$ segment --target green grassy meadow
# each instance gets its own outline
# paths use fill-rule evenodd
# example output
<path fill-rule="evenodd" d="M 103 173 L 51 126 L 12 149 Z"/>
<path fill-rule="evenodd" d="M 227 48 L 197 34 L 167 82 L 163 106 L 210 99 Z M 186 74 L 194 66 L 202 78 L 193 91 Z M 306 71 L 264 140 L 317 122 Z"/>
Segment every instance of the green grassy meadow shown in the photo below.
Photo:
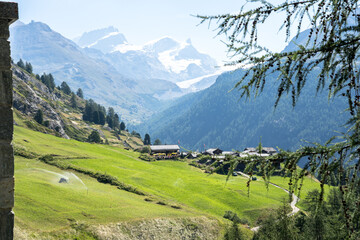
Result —
<path fill-rule="evenodd" d="M 221 220 L 225 211 L 233 211 L 243 218 L 247 218 L 252 224 L 266 209 L 279 207 L 288 196 L 283 190 L 272 186 L 267 190 L 263 181 L 252 181 L 250 188 L 250 196 L 246 187 L 247 179 L 239 176 L 230 178 L 226 183 L 226 176 L 216 174 L 208 175 L 201 170 L 180 161 L 166 161 L 148 162 L 138 159 L 139 153 L 107 145 L 92 144 L 69 140 L 15 126 L 14 137 L 14 146 L 33 153 L 39 156 L 51 154 L 58 158 L 62 165 L 103 173 L 116 177 L 120 181 L 143 191 L 148 196 L 143 196 L 122 190 L 108 184 L 100 183 L 95 179 L 75 171 L 65 170 L 44 163 L 36 159 L 26 159 L 19 156 L 15 156 L 16 178 L 15 203 L 16 221 L 19 226 L 32 230 L 53 231 L 68 227 L 73 221 L 81 221 L 90 224 L 103 224 L 142 219 L 165 218 L 178 218 L 194 216 L 205 216 Z M 69 184 L 62 184 L 58 183 L 61 176 L 66 176 L 70 179 Z M 181 209 L 176 209 L 170 206 L 177 206 Z M 156 204 L 160 201 L 166 205 Z M 280 182 L 280 179 L 272 178 Z"/>

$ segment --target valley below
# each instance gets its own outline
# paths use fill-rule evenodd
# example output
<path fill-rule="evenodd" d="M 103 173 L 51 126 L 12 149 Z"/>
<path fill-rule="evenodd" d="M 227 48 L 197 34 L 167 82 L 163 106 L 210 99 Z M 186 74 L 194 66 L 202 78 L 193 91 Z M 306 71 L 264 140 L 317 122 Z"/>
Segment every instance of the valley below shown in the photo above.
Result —
<path fill-rule="evenodd" d="M 157 236 L 157 239 L 182 238 L 219 239 L 224 232 L 224 227 L 229 223 L 222 217 L 226 211 L 232 211 L 248 221 L 249 226 L 254 226 L 258 217 L 270 209 L 274 209 L 282 205 L 288 199 L 288 195 L 282 190 L 271 185 L 267 188 L 261 180 L 252 182 L 248 196 L 247 177 L 232 177 L 227 181 L 225 175 L 207 174 L 197 168 L 188 165 L 187 161 L 165 161 L 147 162 L 139 159 L 139 153 L 117 147 L 78 142 L 33 131 L 16 125 L 14 142 L 15 152 L 15 174 L 17 187 L 15 193 L 16 232 L 17 239 L 60 239 L 78 237 L 82 239 L 117 239 L 121 236 L 125 239 L 148 239 L 152 236 Z M 127 188 L 101 182 L 91 173 L 99 173 L 115 179 Z M 303 187 L 305 192 L 318 187 L 318 183 L 308 178 Z M 287 180 L 280 177 L 274 177 L 274 181 L 283 186 Z M 62 177 L 68 179 L 68 183 L 58 183 Z M 51 161 L 44 161 L 44 156 L 52 156 Z M 250 230 L 243 229 L 247 234 L 251 235 Z"/>
<path fill-rule="evenodd" d="M 12 99 L 8 101 L 9 112 L 12 104 L 13 139 L 15 166 L 15 216 L 14 239 L 37 240 L 54 240 L 177 239 L 238 239 L 263 240 L 271 233 L 271 240 L 283 233 L 283 239 L 308 239 L 314 232 L 329 236 L 336 232 L 338 238 L 351 235 L 349 225 L 359 220 L 358 164 L 350 168 L 359 157 L 358 139 L 354 129 L 358 128 L 354 109 L 359 109 L 359 95 L 352 101 L 352 92 L 359 92 L 352 81 L 347 86 L 351 89 L 344 91 L 342 83 L 314 81 L 325 77 L 317 65 L 306 72 L 306 85 L 302 74 L 289 77 L 273 64 L 265 69 L 266 78 L 254 85 L 261 71 L 250 72 L 258 66 L 228 71 L 209 55 L 196 49 L 191 39 L 180 41 L 167 35 L 141 44 L 133 44 L 114 26 L 87 31 L 72 39 L 65 37 L 43 22 L 33 21 L 26 24 L 19 21 L 11 26 Z M 289 52 L 297 52 L 300 47 L 293 42 L 306 40 L 310 29 L 298 34 L 278 56 L 284 56 Z"/>

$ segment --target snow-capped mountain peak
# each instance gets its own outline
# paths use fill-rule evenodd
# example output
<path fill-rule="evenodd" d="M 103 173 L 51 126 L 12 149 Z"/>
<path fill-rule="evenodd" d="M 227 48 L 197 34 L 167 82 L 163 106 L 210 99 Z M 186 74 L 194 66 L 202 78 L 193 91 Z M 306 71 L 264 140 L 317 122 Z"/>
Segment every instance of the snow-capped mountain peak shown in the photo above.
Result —
<path fill-rule="evenodd" d="M 198 77 L 205 75 L 211 74 L 215 72 L 216 61 L 209 56 L 198 52 L 192 44 L 190 39 L 183 42 L 178 41 L 168 35 L 155 40 L 150 41 L 142 45 L 135 45 L 128 42 L 123 34 L 120 33 L 119 30 L 113 27 L 108 27 L 83 34 L 77 41 L 82 48 L 88 48 L 87 52 L 91 52 L 93 49 L 100 50 L 104 55 L 94 54 L 98 59 L 99 57 L 109 62 L 120 72 L 128 76 L 135 78 L 145 78 L 166 79 L 175 82 Z"/>
<path fill-rule="evenodd" d="M 172 38 L 168 36 L 164 36 L 164 37 L 149 42 L 145 44 L 144 43 L 143 49 L 149 51 L 153 51 L 151 52 L 158 53 L 163 52 L 171 49 L 179 47 L 180 43 Z"/>
<path fill-rule="evenodd" d="M 84 48 L 86 47 L 95 49 L 99 50 L 104 53 L 107 53 L 113 51 L 113 49 L 117 46 L 121 44 L 125 44 L 128 42 L 123 34 L 119 32 L 119 30 L 114 27 L 110 27 L 96 30 L 89 32 L 84 33 L 80 38 L 73 40 L 80 46 Z"/>

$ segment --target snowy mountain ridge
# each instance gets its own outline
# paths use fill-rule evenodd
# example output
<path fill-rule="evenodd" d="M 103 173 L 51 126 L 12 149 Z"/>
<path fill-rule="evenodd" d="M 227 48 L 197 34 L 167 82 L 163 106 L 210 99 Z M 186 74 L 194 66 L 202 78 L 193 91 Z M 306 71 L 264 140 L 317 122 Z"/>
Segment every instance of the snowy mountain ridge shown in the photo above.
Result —
<path fill-rule="evenodd" d="M 152 78 L 165 79 L 173 82 L 177 82 L 195 78 L 215 73 L 216 71 L 217 62 L 208 55 L 198 52 L 192 44 L 190 39 L 184 42 L 180 42 L 168 36 L 153 40 L 142 45 L 137 45 L 129 43 L 123 34 L 117 29 L 113 27 L 100 29 L 85 33 L 81 37 L 74 40 L 80 47 L 99 50 L 103 55 L 96 54 L 96 57 L 112 63 L 117 70 L 127 76 L 135 78 Z"/>

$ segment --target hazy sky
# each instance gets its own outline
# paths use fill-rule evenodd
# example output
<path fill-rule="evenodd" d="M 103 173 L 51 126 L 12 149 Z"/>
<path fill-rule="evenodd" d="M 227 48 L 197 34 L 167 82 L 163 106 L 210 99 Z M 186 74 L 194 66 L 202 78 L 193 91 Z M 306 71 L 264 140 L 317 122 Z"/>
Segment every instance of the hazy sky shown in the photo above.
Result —
<path fill-rule="evenodd" d="M 32 20 L 46 23 L 54 30 L 66 37 L 72 39 L 80 35 L 84 32 L 109 26 L 113 26 L 119 29 L 125 36 L 130 44 L 142 44 L 166 35 L 181 41 L 191 38 L 193 45 L 200 51 L 209 54 L 221 63 L 225 60 L 229 60 L 226 56 L 226 49 L 224 44 L 220 41 L 224 38 L 216 37 L 214 29 L 215 25 L 208 28 L 208 24 L 204 24 L 197 26 L 200 20 L 190 15 L 202 14 L 207 15 L 226 13 L 236 13 L 246 1 L 242 0 L 147 0 L 57 0 L 15 0 L 19 5 L 19 13 L 20 21 L 27 23 Z M 279 51 L 283 49 L 285 45 L 284 38 L 278 38 L 278 30 L 282 21 L 278 18 L 274 18 L 271 23 L 261 29 L 265 33 L 260 38 L 260 43 L 264 44 L 269 48 L 273 50 Z"/>

